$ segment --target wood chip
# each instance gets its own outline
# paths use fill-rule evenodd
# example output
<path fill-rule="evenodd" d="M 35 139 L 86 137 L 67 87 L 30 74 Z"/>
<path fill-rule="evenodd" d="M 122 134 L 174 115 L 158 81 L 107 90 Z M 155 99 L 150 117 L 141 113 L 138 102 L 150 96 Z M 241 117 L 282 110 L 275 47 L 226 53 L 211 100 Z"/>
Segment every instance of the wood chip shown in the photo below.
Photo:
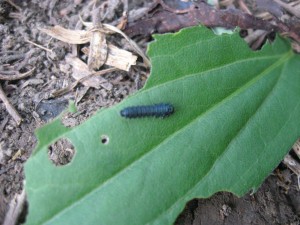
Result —
<path fill-rule="evenodd" d="M 90 42 L 90 48 L 88 60 L 88 68 L 91 70 L 97 70 L 106 62 L 108 51 L 105 34 L 96 28 L 91 31 L 92 33 L 91 39 Z"/>
<path fill-rule="evenodd" d="M 97 70 L 105 63 L 107 58 L 108 50 L 105 33 L 100 29 L 104 28 L 102 26 L 100 15 L 100 9 L 96 10 L 94 10 L 93 15 L 93 28 L 89 31 L 92 33 L 90 41 L 90 48 L 88 60 L 88 68 L 91 70 Z"/>
<path fill-rule="evenodd" d="M 12 156 L 11 161 L 14 161 L 22 155 L 22 153 L 20 149 L 13 155 L 13 158 Z"/>
<path fill-rule="evenodd" d="M 115 67 L 121 70 L 128 71 L 131 67 L 132 65 L 136 65 L 137 56 L 132 54 L 131 52 L 124 50 L 121 49 L 109 43 L 108 46 L 108 56 L 106 60 L 105 64 L 109 66 Z M 84 54 L 89 55 L 89 48 L 83 48 L 82 51 Z"/>

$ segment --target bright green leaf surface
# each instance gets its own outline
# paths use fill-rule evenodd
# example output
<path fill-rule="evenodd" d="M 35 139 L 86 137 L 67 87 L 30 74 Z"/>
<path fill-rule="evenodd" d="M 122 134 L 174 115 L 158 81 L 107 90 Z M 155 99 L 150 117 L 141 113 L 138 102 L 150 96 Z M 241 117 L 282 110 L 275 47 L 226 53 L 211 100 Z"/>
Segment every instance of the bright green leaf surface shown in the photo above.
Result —
<path fill-rule="evenodd" d="M 230 191 L 240 196 L 251 190 L 255 190 L 277 165 L 300 135 L 299 117 L 300 113 L 300 68 L 299 57 L 292 53 L 289 43 L 279 38 L 273 44 L 265 46 L 262 51 L 252 52 L 237 34 L 217 36 L 204 27 L 195 27 L 183 30 L 179 33 L 155 36 L 156 41 L 151 44 L 148 52 L 152 62 L 152 70 L 151 75 L 144 89 L 115 107 L 101 111 L 83 124 L 73 129 L 62 127 L 58 119 L 37 131 L 39 144 L 34 155 L 26 162 L 26 188 L 29 200 L 29 209 L 28 224 L 127 224 L 172 224 L 189 199 L 207 197 L 219 191 Z M 170 117 L 163 119 L 152 118 L 128 119 L 120 117 L 119 111 L 127 106 L 155 104 L 162 102 L 173 103 L 176 112 Z M 71 164 L 63 167 L 55 167 L 47 157 L 47 146 L 62 137 L 67 138 L 75 145 L 76 153 Z M 109 136 L 109 143 L 105 145 L 101 143 L 101 135 Z"/>

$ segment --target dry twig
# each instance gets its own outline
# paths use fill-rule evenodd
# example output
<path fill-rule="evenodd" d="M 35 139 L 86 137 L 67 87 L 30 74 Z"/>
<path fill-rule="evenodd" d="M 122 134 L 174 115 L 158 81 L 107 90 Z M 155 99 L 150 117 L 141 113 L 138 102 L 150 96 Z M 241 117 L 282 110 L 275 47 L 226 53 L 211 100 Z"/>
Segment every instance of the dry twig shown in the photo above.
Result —
<path fill-rule="evenodd" d="M 299 162 L 298 162 L 294 159 L 293 159 L 290 154 L 286 155 L 283 161 L 284 164 L 292 171 L 297 175 L 298 181 L 298 187 L 300 190 L 300 166 Z"/>
<path fill-rule="evenodd" d="M 30 76 L 35 69 L 35 66 L 34 68 L 24 73 L 20 73 L 15 71 L 8 71 L 13 73 L 9 76 L 2 74 L 0 74 L 0 80 L 5 80 L 10 81 L 22 79 L 27 77 Z"/>
<path fill-rule="evenodd" d="M 300 10 L 295 7 L 292 6 L 279 0 L 273 0 L 277 3 L 287 11 L 291 13 L 293 15 L 299 18 L 300 18 Z"/>
<path fill-rule="evenodd" d="M 300 160 L 300 139 L 298 139 L 295 143 L 292 148 L 293 150 L 297 155 Z"/>
<path fill-rule="evenodd" d="M 27 42 L 37 47 L 42 49 L 51 53 L 54 52 L 52 50 L 44 47 L 29 40 L 24 40 Z"/>
<path fill-rule="evenodd" d="M 3 223 L 3 225 L 10 225 L 17 224 L 17 221 L 19 217 L 22 212 L 26 198 L 25 190 L 23 189 L 21 193 L 19 194 L 17 193 L 11 201 L 9 205 L 9 209 L 5 217 L 5 219 Z"/>
<path fill-rule="evenodd" d="M 294 159 L 293 159 L 291 155 L 287 154 L 284 159 L 283 161 L 286 166 L 290 169 L 298 176 L 300 176 L 300 164 Z"/>
<path fill-rule="evenodd" d="M 6 108 L 6 109 L 11 116 L 12 116 L 15 121 L 16 121 L 17 125 L 21 125 L 20 124 L 22 120 L 21 116 L 19 114 L 16 110 L 11 104 L 5 94 L 2 88 L 1 83 L 0 85 L 0 98 L 4 104 Z"/>
<path fill-rule="evenodd" d="M 12 6 L 19 11 L 23 10 L 20 8 L 22 7 L 20 7 L 10 0 L 6 0 L 6 2 L 7 2 Z"/>

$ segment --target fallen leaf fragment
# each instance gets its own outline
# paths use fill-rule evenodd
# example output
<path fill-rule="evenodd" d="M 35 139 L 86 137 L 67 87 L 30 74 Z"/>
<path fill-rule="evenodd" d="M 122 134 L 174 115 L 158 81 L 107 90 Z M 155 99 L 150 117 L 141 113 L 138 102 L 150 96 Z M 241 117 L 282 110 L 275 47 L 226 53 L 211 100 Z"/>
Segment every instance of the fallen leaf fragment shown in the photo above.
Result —
<path fill-rule="evenodd" d="M 41 31 L 47 34 L 52 37 L 64 42 L 71 44 L 84 44 L 89 42 L 91 37 L 91 33 L 83 30 L 72 30 L 66 29 L 58 25 L 56 25 L 56 26 L 48 28 L 40 28 L 40 32 Z"/>
<path fill-rule="evenodd" d="M 78 30 L 69 30 L 62 27 L 58 25 L 47 29 L 46 28 L 40 29 L 43 32 L 54 38 L 58 39 L 58 40 L 72 44 L 84 44 L 89 42 L 92 40 L 91 44 L 93 51 L 95 51 L 92 55 L 100 55 L 99 62 L 94 63 L 90 62 L 90 68 L 96 68 L 103 63 L 106 51 L 102 49 L 103 52 L 97 52 L 96 48 L 100 48 L 102 47 L 95 42 L 101 41 L 103 37 L 99 37 L 96 31 L 94 33 L 90 31 Z M 123 70 L 128 71 L 132 65 L 136 65 L 137 56 L 134 55 L 130 52 L 119 48 L 107 42 L 107 57 L 105 60 L 104 64 Z M 89 60 L 91 58 L 90 51 L 84 51 L 89 56 Z M 96 56 L 91 56 L 94 58 Z M 102 29 L 99 30 L 102 31 Z M 103 40 L 102 43 L 103 46 Z"/>
<path fill-rule="evenodd" d="M 123 32 L 117 28 L 111 25 L 107 24 L 103 24 L 105 28 L 112 32 L 118 33 L 122 35 L 129 43 L 136 53 L 140 55 L 143 59 L 144 63 L 147 67 L 150 67 L 151 65 L 150 61 L 144 53 L 136 43 L 131 39 Z"/>
<path fill-rule="evenodd" d="M 89 70 L 88 66 L 82 61 L 80 59 L 69 54 L 66 57 L 66 62 L 73 66 L 73 72 L 72 74 L 73 78 L 77 80 L 77 81 L 83 79 L 81 78 L 87 77 L 91 75 L 93 72 Z M 91 76 L 91 77 L 86 79 L 83 81 L 82 82 L 85 86 L 92 87 L 98 89 L 101 87 L 106 88 L 104 89 L 110 90 L 112 89 L 112 85 L 107 82 L 107 80 L 102 77 L 98 76 Z"/>
<path fill-rule="evenodd" d="M 123 36 L 128 42 L 134 51 L 143 58 L 144 64 L 148 67 L 150 67 L 151 64 L 148 58 L 147 57 L 137 44 L 123 32 L 118 28 L 109 24 L 103 24 L 103 32 L 108 33 L 117 33 Z M 81 21 L 85 27 L 86 26 L 88 29 L 92 29 L 93 25 L 91 22 L 86 22 L 82 20 Z"/>

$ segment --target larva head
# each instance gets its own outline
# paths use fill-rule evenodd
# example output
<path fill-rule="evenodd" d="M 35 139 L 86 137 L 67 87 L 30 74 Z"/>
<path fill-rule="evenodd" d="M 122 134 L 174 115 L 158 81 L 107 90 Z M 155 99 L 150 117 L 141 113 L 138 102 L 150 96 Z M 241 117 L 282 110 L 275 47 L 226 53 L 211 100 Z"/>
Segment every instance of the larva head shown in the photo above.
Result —
<path fill-rule="evenodd" d="M 128 115 L 128 110 L 123 109 L 123 110 L 120 111 L 120 115 L 123 117 L 127 117 Z"/>
<path fill-rule="evenodd" d="M 174 107 L 172 105 L 168 104 L 169 105 L 168 110 L 169 115 L 171 115 L 174 111 Z"/>
<path fill-rule="evenodd" d="M 173 105 L 166 103 L 168 104 L 165 104 L 166 111 L 165 115 L 166 113 L 166 117 L 167 116 L 171 115 L 174 111 L 174 109 Z"/>

